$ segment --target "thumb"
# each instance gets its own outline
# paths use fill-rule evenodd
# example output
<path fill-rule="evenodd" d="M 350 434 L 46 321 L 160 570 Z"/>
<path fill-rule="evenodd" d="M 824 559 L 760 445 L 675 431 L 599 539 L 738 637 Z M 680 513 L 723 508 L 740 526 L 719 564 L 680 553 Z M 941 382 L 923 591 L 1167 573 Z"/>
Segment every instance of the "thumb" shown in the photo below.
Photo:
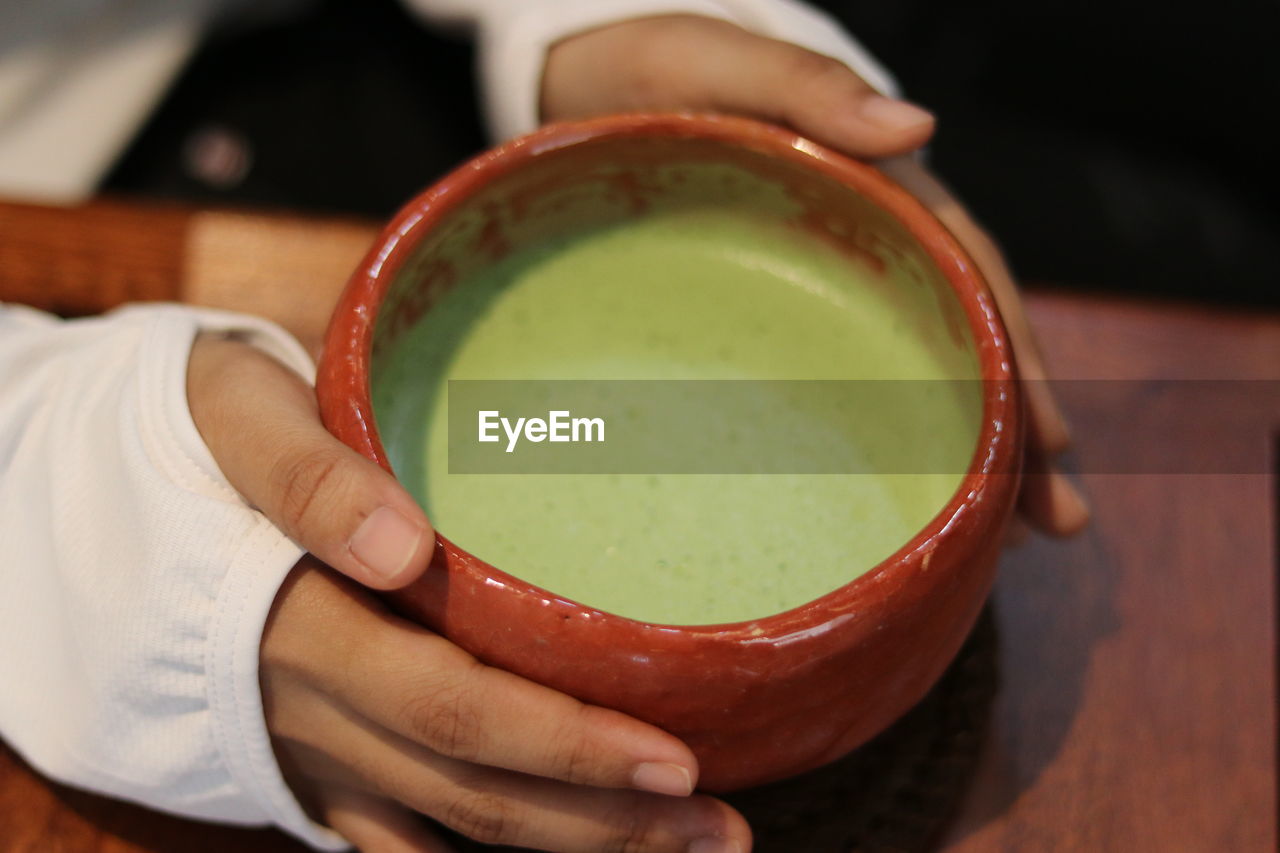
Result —
<path fill-rule="evenodd" d="M 756 41 L 752 48 L 758 59 L 742 64 L 742 72 L 724 80 L 719 96 L 721 108 L 783 122 L 808 137 L 857 158 L 876 159 L 907 153 L 924 146 L 935 130 L 935 116 L 919 106 L 880 94 L 847 66 L 836 60 L 786 43 L 747 35 Z"/>
<path fill-rule="evenodd" d="M 542 79 L 542 114 L 549 121 L 623 111 L 666 109 L 703 109 L 751 116 L 788 125 L 803 134 L 857 158 L 875 159 L 906 153 L 921 147 L 934 132 L 934 116 L 917 106 L 883 96 L 843 63 L 792 44 L 760 36 L 727 22 L 687 14 L 635 19 L 578 34 L 551 46 Z"/>
<path fill-rule="evenodd" d="M 188 368 L 188 401 L 196 426 L 232 487 L 297 543 L 340 572 L 371 588 L 392 590 L 413 581 L 424 571 L 434 550 L 434 531 L 420 507 L 392 476 L 330 435 L 322 426 L 312 389 L 295 373 L 249 344 L 220 338 L 199 337 L 193 347 Z"/>

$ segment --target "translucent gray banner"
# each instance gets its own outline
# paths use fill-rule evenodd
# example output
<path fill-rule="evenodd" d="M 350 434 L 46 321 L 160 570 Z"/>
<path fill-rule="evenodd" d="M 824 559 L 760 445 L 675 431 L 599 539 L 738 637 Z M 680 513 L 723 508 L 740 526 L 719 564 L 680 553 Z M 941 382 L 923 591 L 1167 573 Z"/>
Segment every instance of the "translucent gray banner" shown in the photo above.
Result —
<path fill-rule="evenodd" d="M 450 474 L 955 474 L 969 470 L 982 422 L 983 400 L 1001 389 L 980 381 L 853 380 L 845 381 L 733 380 L 455 380 L 448 383 L 448 461 Z M 1066 380 L 1016 386 L 1024 398 L 1047 392 L 1057 398 L 1071 421 L 1075 440 L 1074 467 L 1083 473 L 1262 474 L 1274 472 L 1274 436 L 1280 428 L 1280 380 Z"/>

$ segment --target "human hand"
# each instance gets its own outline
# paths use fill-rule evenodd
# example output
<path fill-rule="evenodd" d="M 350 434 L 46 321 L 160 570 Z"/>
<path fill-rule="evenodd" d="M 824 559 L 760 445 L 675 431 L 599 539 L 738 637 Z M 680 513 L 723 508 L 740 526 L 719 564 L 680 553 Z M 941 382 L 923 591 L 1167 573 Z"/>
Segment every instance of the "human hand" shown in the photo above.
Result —
<path fill-rule="evenodd" d="M 629 20 L 580 33 L 555 43 L 548 53 L 542 80 L 541 111 L 543 120 L 556 121 L 620 112 L 683 110 L 690 109 L 746 115 L 791 126 L 815 140 L 859 158 L 880 158 L 916 150 L 933 134 L 934 116 L 918 106 L 882 96 L 842 63 L 788 43 L 758 36 L 725 21 L 690 15 L 670 15 Z"/>
<path fill-rule="evenodd" d="M 697 780 L 697 762 L 688 747 L 669 734 L 617 712 L 583 704 L 563 694 L 482 664 L 445 639 L 391 613 L 372 596 L 319 562 L 321 557 L 357 581 L 378 588 L 397 588 L 423 572 L 434 547 L 434 533 L 420 509 L 389 475 L 332 438 L 321 426 L 311 390 L 300 377 L 246 342 L 202 335 L 193 347 L 188 372 L 188 398 L 194 421 L 228 479 L 251 502 L 311 553 L 297 566 L 277 595 L 261 644 L 260 675 L 267 724 L 287 782 L 309 810 L 367 853 L 446 849 L 418 814 L 429 816 L 480 841 L 567 851 L 612 849 L 725 853 L 750 849 L 750 830 L 736 811 L 709 797 L 689 796 Z"/>
<path fill-rule="evenodd" d="M 485 666 L 440 636 L 395 616 L 366 592 L 308 557 L 283 586 L 264 633 L 261 676 L 268 727 L 288 783 L 310 810 L 367 853 L 447 850 L 419 813 L 482 842 L 560 851 L 691 851 L 695 853 L 743 853 L 750 848 L 750 829 L 729 806 L 707 796 L 689 796 L 698 776 L 696 760 L 687 746 L 669 734 L 615 711 L 592 706 L 499 669 Z"/>
<path fill-rule="evenodd" d="M 1028 413 L 1027 450 L 1028 463 L 1018 503 L 1020 517 L 1032 526 L 1051 535 L 1066 536 L 1074 534 L 1086 525 L 1091 514 L 1083 497 L 1066 476 L 1053 465 L 1053 459 L 1069 447 L 1070 437 L 1066 422 L 1048 383 L 1048 375 L 1024 309 L 1018 288 L 996 242 L 972 218 L 961 203 L 914 157 L 897 157 L 877 163 L 879 169 L 917 197 L 956 237 L 978 266 L 993 293 L 1013 345 Z"/>
<path fill-rule="evenodd" d="M 758 36 L 726 22 L 686 14 L 624 21 L 566 38 L 552 47 L 545 68 L 541 96 L 542 118 L 551 121 L 630 111 L 694 109 L 741 114 L 785 124 L 807 136 L 856 158 L 879 160 L 879 169 L 911 192 L 949 228 L 977 263 L 993 292 L 1011 338 L 1029 404 L 1028 472 L 1019 501 L 1020 516 L 1033 526 L 1052 535 L 1070 535 L 1086 525 L 1090 514 L 1081 494 L 1050 461 L 1070 443 L 1065 420 L 1044 379 L 1046 375 L 1017 288 L 996 244 L 972 219 L 961 204 L 914 158 L 899 156 L 921 147 L 934 132 L 933 117 L 916 106 L 882 97 L 844 64 L 787 43 Z"/>
<path fill-rule="evenodd" d="M 434 530 L 419 506 L 390 475 L 330 435 L 321 424 L 313 390 L 291 370 L 249 344 L 222 336 L 200 335 L 192 347 L 187 376 L 188 405 L 197 428 L 232 487 L 290 537 L 336 570 L 373 589 L 395 589 L 410 583 L 424 571 L 435 548 Z"/>

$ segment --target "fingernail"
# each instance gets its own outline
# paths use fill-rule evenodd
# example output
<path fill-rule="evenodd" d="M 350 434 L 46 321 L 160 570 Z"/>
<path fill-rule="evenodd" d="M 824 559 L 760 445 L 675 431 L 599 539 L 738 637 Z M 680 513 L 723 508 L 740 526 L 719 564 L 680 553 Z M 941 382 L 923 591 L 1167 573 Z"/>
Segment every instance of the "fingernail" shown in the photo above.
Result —
<path fill-rule="evenodd" d="M 934 116 L 928 111 L 909 103 L 877 95 L 873 95 L 864 99 L 858 109 L 858 114 L 862 119 L 885 129 L 895 131 L 905 131 L 934 121 Z"/>
<path fill-rule="evenodd" d="M 687 849 L 687 853 L 742 853 L 742 847 L 737 841 L 718 837 L 708 837 L 698 839 L 690 843 Z"/>
<path fill-rule="evenodd" d="M 408 567 L 419 547 L 424 531 L 392 507 L 384 505 L 376 509 L 361 524 L 349 541 L 349 548 L 352 554 L 374 574 L 384 581 L 391 581 Z"/>
<path fill-rule="evenodd" d="M 676 764 L 660 762 L 647 762 L 637 766 L 632 775 L 632 785 L 638 789 L 673 796 L 689 796 L 693 788 L 690 772 L 685 768 Z"/>

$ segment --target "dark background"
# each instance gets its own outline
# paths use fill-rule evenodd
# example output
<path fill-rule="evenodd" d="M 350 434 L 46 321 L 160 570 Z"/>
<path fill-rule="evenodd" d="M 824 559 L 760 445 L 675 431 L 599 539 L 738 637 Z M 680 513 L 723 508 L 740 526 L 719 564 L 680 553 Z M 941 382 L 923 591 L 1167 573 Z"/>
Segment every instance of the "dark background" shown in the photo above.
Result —
<path fill-rule="evenodd" d="M 1272 31 L 1260 21 L 1264 3 L 1239 0 L 1202 4 L 1019 2 L 946 3 L 924 0 L 821 2 L 897 75 L 908 96 L 940 116 L 930 161 L 1005 246 L 1017 273 L 1026 281 L 1257 306 L 1280 306 L 1280 283 L 1273 254 L 1280 228 L 1274 201 L 1280 181 L 1272 164 L 1277 137 L 1267 123 L 1280 101 L 1280 70 Z M 393 0 L 324 0 L 285 20 L 249 28 L 226 28 L 212 36 L 108 180 L 108 190 L 206 203 L 263 206 L 385 217 L 446 170 L 486 145 L 477 115 L 470 45 L 425 29 Z M 218 177 L 218 169 L 193 165 L 193 145 L 214 137 L 250 154 L 247 174 Z"/>

